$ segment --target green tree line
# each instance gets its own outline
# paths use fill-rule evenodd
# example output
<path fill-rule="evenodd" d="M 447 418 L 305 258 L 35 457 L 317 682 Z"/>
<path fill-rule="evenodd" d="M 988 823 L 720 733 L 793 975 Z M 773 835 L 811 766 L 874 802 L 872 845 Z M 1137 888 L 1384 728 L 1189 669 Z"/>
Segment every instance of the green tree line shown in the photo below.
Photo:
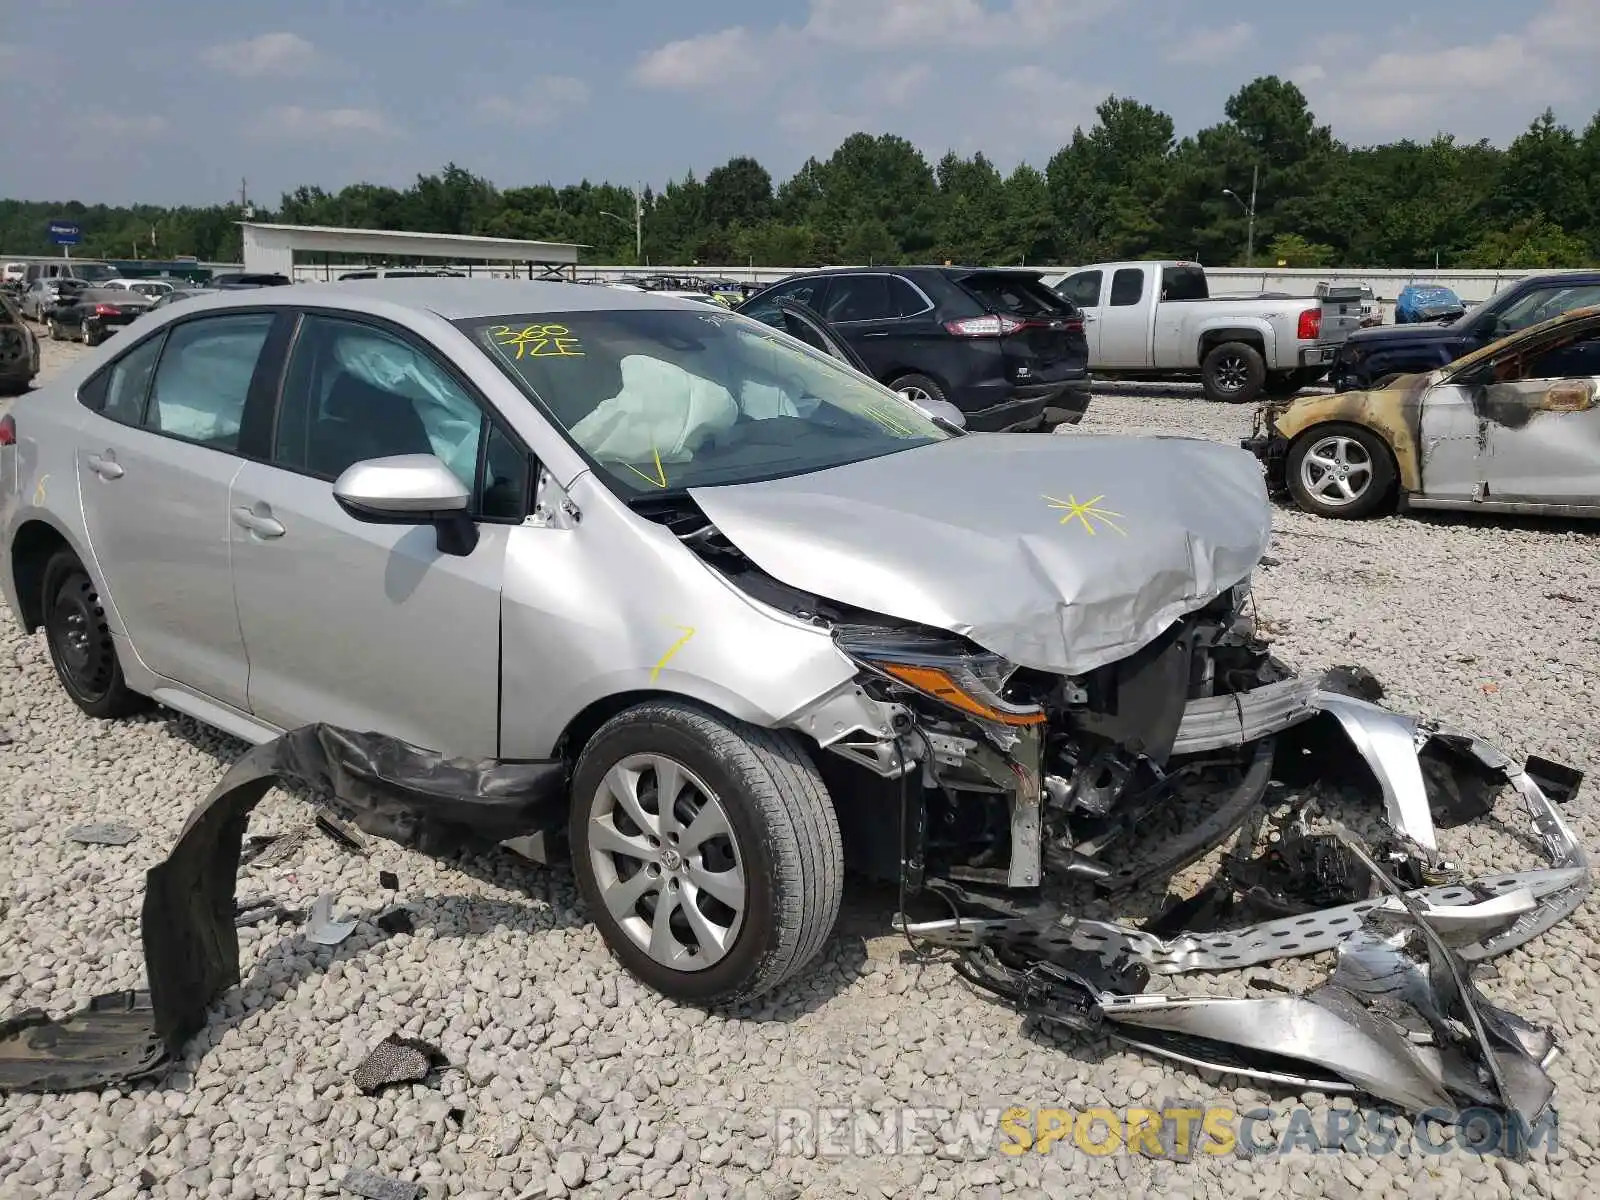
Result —
<path fill-rule="evenodd" d="M 1246 206 L 1223 189 L 1248 199 L 1253 171 L 1258 179 L 1255 261 L 1295 266 L 1531 268 L 1581 266 L 1600 260 L 1600 113 L 1579 134 L 1546 111 L 1506 147 L 1458 143 L 1451 135 L 1368 146 L 1348 146 L 1317 120 L 1296 85 L 1271 75 L 1250 82 L 1227 100 L 1222 121 L 1180 140 L 1170 115 L 1130 98 L 1111 96 L 1041 170 L 1025 163 L 1004 174 L 982 153 L 930 161 L 904 137 L 853 133 L 826 159 L 812 158 L 781 185 L 753 157 L 736 157 L 698 179 L 692 174 L 642 194 L 645 261 L 659 265 L 782 266 L 919 261 L 1064 264 L 1127 258 L 1182 257 L 1220 266 L 1244 263 L 1247 238 Z M 586 263 L 634 263 L 634 193 L 622 186 L 590 183 L 499 187 L 453 163 L 403 189 L 360 182 L 336 192 L 301 185 L 256 220 L 482 235 L 582 243 Z M 184 207 L 0 200 L 0 252 L 49 254 L 48 220 L 75 219 L 85 231 L 81 256 L 239 260 L 238 206 Z"/>

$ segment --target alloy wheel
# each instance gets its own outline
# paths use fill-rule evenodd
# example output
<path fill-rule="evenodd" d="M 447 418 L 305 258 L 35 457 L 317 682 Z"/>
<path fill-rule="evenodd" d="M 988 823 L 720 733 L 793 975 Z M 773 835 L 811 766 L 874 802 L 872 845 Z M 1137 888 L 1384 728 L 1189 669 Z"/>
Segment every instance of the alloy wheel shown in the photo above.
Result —
<path fill-rule="evenodd" d="M 1215 383 L 1218 389 L 1227 392 L 1235 392 L 1243 389 L 1249 383 L 1249 368 L 1243 357 L 1236 355 L 1229 355 L 1218 362 L 1215 371 Z"/>
<path fill-rule="evenodd" d="M 627 937 L 654 961 L 677 971 L 698 971 L 714 965 L 731 950 L 742 925 L 749 896 L 743 866 L 727 808 L 713 790 L 682 764 L 661 754 L 643 753 L 626 756 L 607 773 L 590 803 L 587 834 L 590 863 L 604 903 Z"/>
<path fill-rule="evenodd" d="M 933 399 L 926 390 L 914 385 L 900 388 L 900 394 L 911 403 L 920 406 L 925 406 L 931 403 Z"/>
<path fill-rule="evenodd" d="M 1344 435 L 1328 435 L 1315 442 L 1300 461 L 1300 481 L 1305 491 L 1323 504 L 1333 508 L 1347 507 L 1361 499 L 1371 485 L 1373 477 L 1373 464 L 1367 450 L 1359 441 Z"/>

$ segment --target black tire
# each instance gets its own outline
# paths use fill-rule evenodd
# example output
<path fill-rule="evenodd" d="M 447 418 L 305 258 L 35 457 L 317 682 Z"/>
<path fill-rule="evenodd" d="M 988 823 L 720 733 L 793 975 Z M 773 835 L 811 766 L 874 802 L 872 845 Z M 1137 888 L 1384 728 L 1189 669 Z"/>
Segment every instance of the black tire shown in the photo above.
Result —
<path fill-rule="evenodd" d="M 62 686 L 72 700 L 88 715 L 106 720 L 129 716 L 150 708 L 151 700 L 128 689 L 97 588 L 76 555 L 66 548 L 56 552 L 45 566 L 42 589 L 42 613 L 51 660 Z"/>
<path fill-rule="evenodd" d="M 931 400 L 947 402 L 947 398 L 940 385 L 934 380 L 924 375 L 912 373 L 898 377 L 886 385 L 896 392 L 906 392 L 913 389 L 920 390 Z"/>
<path fill-rule="evenodd" d="M 575 767 L 571 794 L 570 837 L 575 875 L 588 912 L 614 955 L 639 979 L 671 999 L 700 1004 L 748 1000 L 774 988 L 803 969 L 821 951 L 836 921 L 842 892 L 843 854 L 837 818 L 822 778 L 797 735 L 750 726 L 688 703 L 651 702 L 629 709 L 608 721 L 585 746 Z M 744 877 L 744 910 L 724 956 L 696 969 L 681 970 L 659 961 L 635 941 L 608 907 L 590 846 L 592 816 L 606 804 L 601 789 L 613 767 L 646 756 L 668 759 L 694 776 L 674 807 L 681 821 L 702 780 L 726 816 L 731 835 L 716 839 L 733 849 Z M 659 856 L 648 868 L 690 903 L 700 904 L 686 888 L 695 865 L 657 840 Z M 642 845 L 649 831 L 613 816 L 609 825 Z M 624 917 L 649 923 L 657 907 L 644 908 L 650 896 L 642 893 Z M 607 858 L 616 881 L 629 881 L 614 864 L 637 862 L 634 856 L 615 854 Z M 645 798 L 646 767 L 637 778 L 639 800 Z M 677 892 L 677 878 L 685 879 L 684 892 Z M 680 900 L 676 918 L 685 921 Z"/>
<path fill-rule="evenodd" d="M 1305 511 L 1324 517 L 1353 520 L 1366 519 L 1391 506 L 1397 471 L 1392 453 L 1382 439 L 1367 429 L 1350 424 L 1329 424 L 1316 426 L 1300 435 L 1290 446 L 1285 469 L 1287 485 L 1297 505 Z M 1306 460 L 1314 455 L 1329 457 L 1330 446 L 1340 441 L 1344 442 L 1353 473 L 1360 456 L 1352 452 L 1352 447 L 1359 447 L 1367 465 L 1364 484 L 1358 482 L 1363 476 L 1354 472 L 1348 481 L 1358 494 L 1352 499 L 1335 501 L 1319 494 L 1307 473 Z M 1314 463 L 1310 474 L 1319 474 Z"/>
<path fill-rule="evenodd" d="M 60 330 L 58 325 L 53 318 L 47 321 L 47 329 L 50 340 L 54 341 L 58 341 L 62 340 Z"/>
<path fill-rule="evenodd" d="M 92 347 L 99 344 L 100 339 L 89 322 L 86 320 L 81 323 L 80 332 L 84 346 Z"/>
<path fill-rule="evenodd" d="M 1215 402 L 1250 403 L 1258 398 L 1266 382 L 1266 367 L 1261 354 L 1251 346 L 1238 342 L 1229 342 L 1218 345 L 1207 354 L 1202 364 L 1202 381 L 1207 399 Z"/>

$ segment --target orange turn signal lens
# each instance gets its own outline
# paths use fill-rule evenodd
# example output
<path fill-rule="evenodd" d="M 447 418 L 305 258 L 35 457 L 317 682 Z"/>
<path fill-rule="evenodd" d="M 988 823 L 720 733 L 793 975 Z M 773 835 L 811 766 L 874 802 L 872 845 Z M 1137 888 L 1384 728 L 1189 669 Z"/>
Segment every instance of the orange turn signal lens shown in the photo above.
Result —
<path fill-rule="evenodd" d="M 917 690 L 975 717 L 1010 726 L 1032 726 L 1045 724 L 1048 718 L 1042 710 L 1032 708 L 1012 710 L 1000 708 L 976 698 L 966 690 L 946 671 L 937 667 L 880 661 L 875 664 L 884 673 Z"/>

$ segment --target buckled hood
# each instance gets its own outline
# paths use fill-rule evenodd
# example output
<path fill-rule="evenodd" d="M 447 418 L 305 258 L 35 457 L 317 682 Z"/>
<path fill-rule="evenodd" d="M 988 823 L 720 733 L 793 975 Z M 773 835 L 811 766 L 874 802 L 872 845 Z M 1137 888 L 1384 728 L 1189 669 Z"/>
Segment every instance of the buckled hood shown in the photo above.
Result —
<path fill-rule="evenodd" d="M 1173 622 L 1249 576 L 1269 543 L 1270 510 L 1259 465 L 1247 452 L 1217 443 L 1185 438 L 1074 435 L 975 434 L 825 471 L 757 483 L 691 489 L 691 496 L 724 535 L 766 573 L 789 585 L 836 601 L 959 634 L 1021 666 L 1076 675 L 1127 656 L 1153 640 Z"/>

